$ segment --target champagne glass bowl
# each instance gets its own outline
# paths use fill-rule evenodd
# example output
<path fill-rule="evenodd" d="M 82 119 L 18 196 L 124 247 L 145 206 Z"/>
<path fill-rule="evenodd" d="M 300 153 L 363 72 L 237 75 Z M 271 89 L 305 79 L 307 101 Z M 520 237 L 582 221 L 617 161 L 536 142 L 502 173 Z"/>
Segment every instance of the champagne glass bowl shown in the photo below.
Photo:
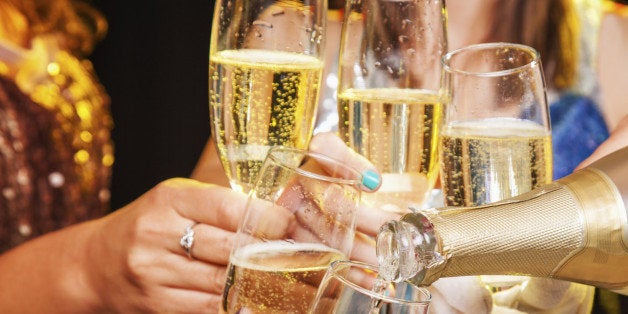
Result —
<path fill-rule="evenodd" d="M 209 98 L 211 131 L 224 169 L 234 190 L 248 192 L 269 149 L 274 146 L 306 148 L 312 135 L 323 65 L 326 4 L 324 0 L 278 0 L 274 1 L 256 0 L 243 1 L 219 0 L 215 6 L 210 47 L 209 68 Z"/>

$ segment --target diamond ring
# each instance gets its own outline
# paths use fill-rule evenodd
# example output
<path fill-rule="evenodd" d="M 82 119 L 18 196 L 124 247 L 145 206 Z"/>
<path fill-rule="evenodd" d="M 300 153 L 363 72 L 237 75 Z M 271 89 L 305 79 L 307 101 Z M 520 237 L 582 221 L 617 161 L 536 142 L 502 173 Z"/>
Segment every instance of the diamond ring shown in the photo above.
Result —
<path fill-rule="evenodd" d="M 198 222 L 194 222 L 194 223 L 187 227 L 185 231 L 185 234 L 181 237 L 180 241 L 180 245 L 185 251 L 189 259 L 193 259 L 192 254 L 192 248 L 194 241 L 194 237 L 195 233 L 192 227 L 197 226 Z"/>

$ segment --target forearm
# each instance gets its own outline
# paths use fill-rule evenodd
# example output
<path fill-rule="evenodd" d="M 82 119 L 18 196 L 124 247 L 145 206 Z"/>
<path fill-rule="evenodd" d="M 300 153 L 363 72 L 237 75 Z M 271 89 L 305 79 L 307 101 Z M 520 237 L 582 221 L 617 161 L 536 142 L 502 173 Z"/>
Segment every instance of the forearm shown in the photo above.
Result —
<path fill-rule="evenodd" d="M 92 312 L 98 309 L 97 295 L 90 286 L 87 276 L 87 254 L 92 230 L 89 226 L 96 222 L 87 222 L 46 235 L 20 246 L 0 256 L 0 313 L 67 313 Z"/>
<path fill-rule="evenodd" d="M 214 141 L 211 138 L 207 143 L 190 177 L 201 182 L 212 183 L 228 187 L 229 183 L 228 179 L 226 176 L 218 155 Z"/>

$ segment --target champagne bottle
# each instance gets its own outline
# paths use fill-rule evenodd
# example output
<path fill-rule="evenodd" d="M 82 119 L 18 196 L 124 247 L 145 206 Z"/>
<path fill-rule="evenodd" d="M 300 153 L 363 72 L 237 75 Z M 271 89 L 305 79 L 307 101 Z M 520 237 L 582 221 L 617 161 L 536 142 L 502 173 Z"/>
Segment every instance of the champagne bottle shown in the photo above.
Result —
<path fill-rule="evenodd" d="M 381 274 L 385 279 L 398 282 L 405 280 L 416 285 L 428 285 L 442 277 L 477 275 L 523 275 L 558 279 L 582 283 L 616 291 L 622 294 L 628 294 L 628 223 L 627 219 L 628 189 L 628 146 L 568 176 L 516 197 L 483 206 L 434 209 L 418 211 L 402 216 L 400 220 L 387 222 L 381 228 L 377 237 L 377 253 Z"/>

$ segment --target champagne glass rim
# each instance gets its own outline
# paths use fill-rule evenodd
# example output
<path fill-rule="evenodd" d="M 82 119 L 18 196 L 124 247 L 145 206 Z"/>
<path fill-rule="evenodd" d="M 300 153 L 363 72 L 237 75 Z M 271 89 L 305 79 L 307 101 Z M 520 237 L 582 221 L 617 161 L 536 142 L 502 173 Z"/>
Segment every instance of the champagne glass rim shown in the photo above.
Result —
<path fill-rule="evenodd" d="M 356 169 L 332 157 L 319 153 L 303 149 L 283 146 L 274 146 L 269 150 L 267 158 L 269 158 L 283 167 L 289 168 L 300 175 L 318 180 L 345 185 L 352 185 L 359 187 L 362 183 L 362 173 Z M 302 154 L 304 156 L 311 156 L 315 158 L 329 162 L 348 171 L 356 177 L 354 178 L 341 178 L 328 176 L 308 171 L 288 164 L 274 154 L 278 152 L 286 152 Z"/>
<path fill-rule="evenodd" d="M 448 52 L 443 56 L 442 61 L 443 70 L 450 73 L 466 75 L 470 75 L 484 77 L 495 77 L 509 75 L 515 73 L 524 71 L 531 67 L 540 66 L 540 54 L 537 50 L 530 46 L 522 44 L 503 42 L 494 42 L 490 43 L 484 43 L 468 45 Z M 528 63 L 508 69 L 493 71 L 469 71 L 460 69 L 452 66 L 450 63 L 455 56 L 471 51 L 485 51 L 494 50 L 497 48 L 509 48 L 524 52 L 531 57 Z"/>
<path fill-rule="evenodd" d="M 343 276 L 337 274 L 338 269 L 343 266 L 350 267 L 356 267 L 374 272 L 378 272 L 378 268 L 375 266 L 364 262 L 345 260 L 338 260 L 331 263 L 330 268 L 331 275 L 339 280 L 343 283 L 360 292 L 361 293 L 370 297 L 380 299 L 389 303 L 393 303 L 411 306 L 429 306 L 432 296 L 430 292 L 426 288 L 414 286 L 413 287 L 419 291 L 425 298 L 421 300 L 413 301 L 398 298 L 376 293 L 373 291 L 356 284 Z"/>

